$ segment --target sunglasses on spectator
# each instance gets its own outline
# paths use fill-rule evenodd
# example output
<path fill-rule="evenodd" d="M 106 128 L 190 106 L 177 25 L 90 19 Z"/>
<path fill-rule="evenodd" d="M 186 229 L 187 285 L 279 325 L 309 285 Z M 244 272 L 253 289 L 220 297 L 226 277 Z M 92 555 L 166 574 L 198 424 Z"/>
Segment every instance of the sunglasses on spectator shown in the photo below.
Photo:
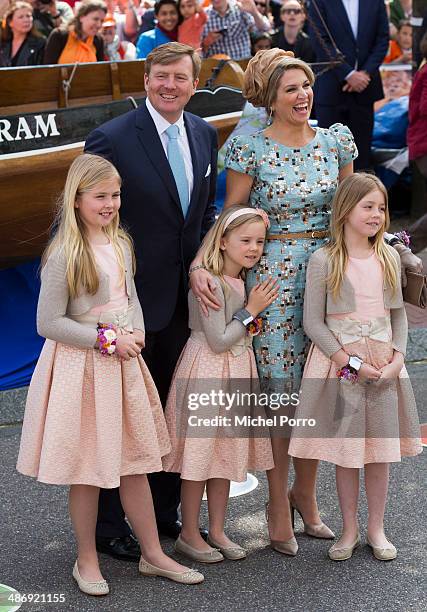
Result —
<path fill-rule="evenodd" d="M 256 0 L 255 1 L 255 5 L 263 7 L 266 7 L 267 5 L 267 3 L 265 2 L 260 2 Z"/>
<path fill-rule="evenodd" d="M 282 11 L 283 13 L 288 14 L 293 14 L 297 15 L 302 13 L 303 11 L 302 9 L 298 8 L 284 8 Z"/>

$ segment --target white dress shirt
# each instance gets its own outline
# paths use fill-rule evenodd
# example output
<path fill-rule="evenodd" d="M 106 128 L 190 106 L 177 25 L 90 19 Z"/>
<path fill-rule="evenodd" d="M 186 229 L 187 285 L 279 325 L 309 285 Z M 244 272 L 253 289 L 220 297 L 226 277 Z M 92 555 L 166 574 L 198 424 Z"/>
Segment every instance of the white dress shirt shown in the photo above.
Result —
<path fill-rule="evenodd" d="M 191 154 L 183 116 L 183 112 L 175 124 L 179 128 L 178 145 L 182 153 L 189 190 L 189 201 L 190 201 L 193 188 L 194 180 Z M 152 105 L 148 97 L 146 99 L 146 106 L 154 122 L 156 128 L 166 156 L 167 157 L 168 136 L 165 132 L 171 125 Z"/>
<path fill-rule="evenodd" d="M 345 9 L 349 20 L 354 37 L 357 41 L 358 28 L 359 14 L 359 0 L 342 0 Z M 346 79 L 354 73 L 357 68 L 357 60 L 354 68 L 350 73 L 346 75 Z"/>
<path fill-rule="evenodd" d="M 342 0 L 345 9 L 354 35 L 354 38 L 357 39 L 358 30 L 359 10 L 359 0 Z"/>

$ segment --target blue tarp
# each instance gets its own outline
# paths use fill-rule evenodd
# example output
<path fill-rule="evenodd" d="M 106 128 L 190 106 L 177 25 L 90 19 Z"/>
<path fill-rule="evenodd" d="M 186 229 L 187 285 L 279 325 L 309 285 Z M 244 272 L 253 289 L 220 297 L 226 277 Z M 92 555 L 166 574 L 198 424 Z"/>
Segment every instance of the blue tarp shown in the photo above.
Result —
<path fill-rule="evenodd" d="M 8 389 L 21 387 L 29 384 L 31 376 L 42 347 L 44 339 L 38 336 L 36 329 L 36 313 L 40 282 L 38 272 L 40 260 L 38 259 L 14 268 L 0 271 L 0 319 L 2 323 L 2 348 L 0 352 L 0 391 Z"/>

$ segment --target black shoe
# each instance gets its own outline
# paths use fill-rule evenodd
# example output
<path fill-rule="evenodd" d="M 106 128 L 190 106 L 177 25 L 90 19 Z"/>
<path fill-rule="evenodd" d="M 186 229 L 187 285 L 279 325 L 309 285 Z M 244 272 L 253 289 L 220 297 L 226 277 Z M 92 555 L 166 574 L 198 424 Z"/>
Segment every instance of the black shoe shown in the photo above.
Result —
<path fill-rule="evenodd" d="M 157 522 L 157 525 L 159 534 L 173 539 L 177 539 L 181 532 L 182 525 L 181 521 L 177 520 L 170 522 Z"/>
<path fill-rule="evenodd" d="M 157 523 L 159 534 L 173 539 L 177 539 L 181 532 L 182 522 L 178 520 L 171 522 L 159 522 Z M 200 529 L 200 534 L 204 540 L 206 540 L 209 532 L 205 529 Z"/>
<path fill-rule="evenodd" d="M 141 552 L 140 547 L 138 542 L 134 536 L 131 534 L 127 536 L 113 538 L 97 537 L 96 540 L 96 545 L 97 551 L 111 556 L 114 558 L 125 561 L 132 561 L 136 562 L 140 560 Z"/>

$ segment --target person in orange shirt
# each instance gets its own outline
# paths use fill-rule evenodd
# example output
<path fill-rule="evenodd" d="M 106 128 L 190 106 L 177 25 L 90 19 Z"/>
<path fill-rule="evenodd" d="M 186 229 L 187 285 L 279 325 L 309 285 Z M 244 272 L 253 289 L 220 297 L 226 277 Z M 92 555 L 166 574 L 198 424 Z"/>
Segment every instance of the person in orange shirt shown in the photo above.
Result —
<path fill-rule="evenodd" d="M 198 4 L 198 0 L 178 0 L 178 9 L 183 19 L 183 20 L 178 29 L 178 42 L 186 44 L 196 49 L 201 49 L 201 38 L 204 27 L 207 20 L 207 16 L 201 5 Z"/>
<path fill-rule="evenodd" d="M 388 53 L 384 59 L 384 63 L 389 63 L 410 64 L 412 61 L 412 26 L 408 20 L 402 20 L 399 24 L 396 40 L 391 40 L 390 43 Z"/>

